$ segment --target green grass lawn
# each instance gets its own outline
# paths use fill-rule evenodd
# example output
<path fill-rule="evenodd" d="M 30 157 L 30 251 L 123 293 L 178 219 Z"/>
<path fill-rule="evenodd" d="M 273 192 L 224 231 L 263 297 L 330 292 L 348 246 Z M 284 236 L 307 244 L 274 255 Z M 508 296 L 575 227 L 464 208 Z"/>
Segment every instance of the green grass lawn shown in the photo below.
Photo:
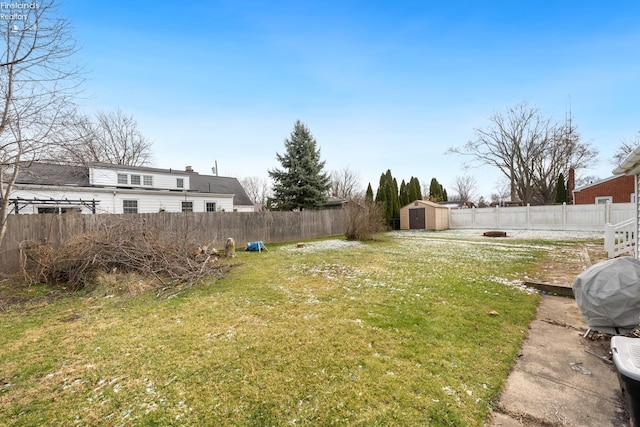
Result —
<path fill-rule="evenodd" d="M 548 243 L 517 240 L 466 239 L 446 233 L 396 233 L 383 234 L 378 242 L 363 244 L 334 240 L 308 242 L 303 249 L 292 245 L 270 246 L 268 253 L 240 252 L 227 278 L 200 286 L 169 299 L 158 299 L 150 292 L 134 298 L 97 292 L 61 298 L 48 304 L 14 306 L 0 313 L 0 425 L 81 425 L 130 426 L 137 425 L 288 426 L 292 425 L 437 426 L 481 426 L 486 422 L 535 314 L 538 295 L 518 288 L 513 284 L 536 267 Z"/>

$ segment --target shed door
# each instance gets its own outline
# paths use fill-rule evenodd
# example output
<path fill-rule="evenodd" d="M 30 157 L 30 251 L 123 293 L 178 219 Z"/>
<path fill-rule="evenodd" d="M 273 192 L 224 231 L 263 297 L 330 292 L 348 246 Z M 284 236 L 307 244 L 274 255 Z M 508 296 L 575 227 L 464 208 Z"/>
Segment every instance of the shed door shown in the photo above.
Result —
<path fill-rule="evenodd" d="M 418 208 L 416 209 L 409 209 L 409 229 L 425 229 L 425 208 Z"/>

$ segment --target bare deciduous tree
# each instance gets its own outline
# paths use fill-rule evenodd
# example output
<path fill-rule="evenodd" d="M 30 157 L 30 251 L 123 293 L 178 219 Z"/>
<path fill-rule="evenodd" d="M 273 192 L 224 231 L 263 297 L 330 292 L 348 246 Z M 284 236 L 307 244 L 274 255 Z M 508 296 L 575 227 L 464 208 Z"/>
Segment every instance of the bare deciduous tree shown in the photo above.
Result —
<path fill-rule="evenodd" d="M 241 185 L 251 200 L 255 203 L 259 203 L 266 206 L 267 201 L 270 196 L 271 191 L 269 182 L 266 178 L 256 177 L 248 177 L 240 180 Z"/>
<path fill-rule="evenodd" d="M 621 144 L 616 151 L 610 161 L 611 164 L 617 167 L 617 166 L 621 165 L 624 160 L 636 149 L 640 146 L 640 131 L 638 131 L 632 139 L 625 139 L 621 140 Z"/>
<path fill-rule="evenodd" d="M 348 166 L 340 170 L 336 170 L 332 171 L 330 176 L 331 180 L 331 196 L 343 199 L 349 199 L 359 194 L 363 191 L 360 187 L 360 178 L 358 173 L 353 171 Z"/>
<path fill-rule="evenodd" d="M 476 196 L 478 189 L 478 184 L 475 178 L 472 176 L 466 175 L 468 176 L 460 176 L 455 178 L 453 186 L 453 190 L 457 193 L 457 197 L 459 201 L 466 203 L 473 202 Z"/>
<path fill-rule="evenodd" d="M 469 156 L 475 161 L 498 168 L 510 182 L 510 195 L 512 200 L 519 200 L 525 203 L 545 203 L 553 201 L 553 193 L 558 175 L 561 171 L 566 175 L 571 167 L 577 170 L 589 166 L 596 156 L 597 151 L 581 141 L 574 127 L 570 123 L 559 125 L 542 116 L 538 109 L 531 107 L 525 102 L 507 110 L 505 114 L 494 114 L 489 119 L 490 125 L 483 129 L 475 129 L 476 139 L 468 142 L 461 148 L 453 148 L 448 151 Z"/>
<path fill-rule="evenodd" d="M 89 116 L 77 115 L 67 122 L 66 134 L 62 136 L 54 148 L 56 150 L 49 156 L 55 160 L 65 160 L 73 163 L 86 165 L 94 162 L 133 166 L 143 166 L 151 163 L 152 151 L 152 142 L 142 134 L 135 119 L 132 115 L 127 115 L 118 109 L 110 112 L 99 111 L 93 121 Z"/>
<path fill-rule="evenodd" d="M 71 62 L 76 49 L 67 20 L 59 17 L 55 0 L 34 0 L 31 8 L 21 9 L 20 19 L 3 19 L 0 23 L 0 34 L 5 44 L 0 61 L 0 195 L 0 243 L 5 236 L 11 195 L 20 170 L 47 151 L 48 145 L 61 134 L 65 120 L 72 114 L 76 97 L 83 77 L 80 69 Z"/>

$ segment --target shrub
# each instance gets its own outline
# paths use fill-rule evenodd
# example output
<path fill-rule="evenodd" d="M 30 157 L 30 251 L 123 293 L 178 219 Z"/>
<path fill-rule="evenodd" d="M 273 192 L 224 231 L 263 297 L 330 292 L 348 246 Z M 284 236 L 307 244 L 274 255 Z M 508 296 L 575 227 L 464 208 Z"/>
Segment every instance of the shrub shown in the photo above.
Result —
<path fill-rule="evenodd" d="M 344 209 L 344 221 L 346 229 L 345 235 L 348 240 L 356 240 L 361 241 L 372 240 L 375 234 L 383 230 L 384 222 L 384 212 L 381 204 L 365 198 L 352 198 Z"/>

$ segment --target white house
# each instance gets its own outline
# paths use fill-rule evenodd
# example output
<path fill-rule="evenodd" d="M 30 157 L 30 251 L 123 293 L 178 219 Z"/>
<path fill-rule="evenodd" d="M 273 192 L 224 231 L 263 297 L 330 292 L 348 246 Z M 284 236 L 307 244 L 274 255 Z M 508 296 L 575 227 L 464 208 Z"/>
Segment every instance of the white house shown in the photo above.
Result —
<path fill-rule="evenodd" d="M 611 232 L 609 239 L 605 234 L 605 248 L 607 245 L 607 240 L 611 241 L 610 246 L 617 246 L 624 245 L 631 249 L 627 252 L 633 252 L 636 258 L 640 256 L 639 245 L 640 209 L 640 147 L 638 147 L 612 172 L 616 175 L 622 174 L 633 176 L 634 180 L 633 190 L 635 194 L 634 201 L 636 208 L 634 217 L 625 224 L 620 224 L 618 228 Z M 614 253 L 614 249 L 609 250 L 610 256 Z M 631 239 L 631 243 L 626 241 Z"/>
<path fill-rule="evenodd" d="M 37 162 L 30 162 L 22 165 L 16 184 L 10 198 L 14 213 L 26 214 L 39 213 L 57 213 L 72 210 L 84 213 L 152 213 L 164 211 L 171 212 L 213 212 L 254 211 L 253 203 L 236 178 L 205 175 L 200 175 L 189 166 L 181 170 L 126 166 L 96 163 L 88 166 L 76 166 Z"/>

